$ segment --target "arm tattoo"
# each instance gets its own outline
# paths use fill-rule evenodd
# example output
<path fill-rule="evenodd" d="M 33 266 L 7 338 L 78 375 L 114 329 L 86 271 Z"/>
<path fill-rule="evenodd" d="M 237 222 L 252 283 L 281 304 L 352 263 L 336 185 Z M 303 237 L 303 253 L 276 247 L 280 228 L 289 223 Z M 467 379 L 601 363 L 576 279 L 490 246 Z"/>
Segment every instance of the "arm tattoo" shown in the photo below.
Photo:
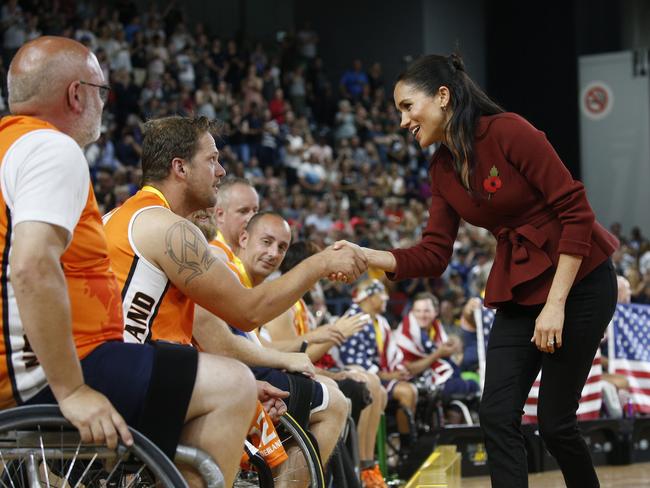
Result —
<path fill-rule="evenodd" d="M 186 272 L 190 274 L 184 279 L 186 285 L 195 278 L 207 271 L 216 259 L 199 230 L 188 221 L 179 221 L 171 226 L 167 231 L 165 236 L 166 246 L 166 253 L 178 267 L 178 274 Z"/>

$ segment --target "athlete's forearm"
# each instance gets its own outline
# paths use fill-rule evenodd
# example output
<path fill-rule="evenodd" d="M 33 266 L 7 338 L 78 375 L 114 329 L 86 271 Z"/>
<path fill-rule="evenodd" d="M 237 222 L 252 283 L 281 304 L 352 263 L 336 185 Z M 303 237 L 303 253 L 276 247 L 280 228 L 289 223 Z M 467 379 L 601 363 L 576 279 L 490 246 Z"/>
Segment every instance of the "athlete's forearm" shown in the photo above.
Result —
<path fill-rule="evenodd" d="M 418 375 L 424 371 L 431 366 L 431 364 L 439 358 L 436 350 L 434 352 L 418 360 L 410 362 L 405 363 L 405 366 L 411 375 Z"/>
<path fill-rule="evenodd" d="M 194 337 L 201 349 L 206 352 L 226 356 L 238 360 L 251 367 L 266 367 L 282 369 L 287 367 L 286 357 L 281 352 L 261 346 L 241 336 L 233 334 L 226 323 L 218 317 L 201 307 L 196 305 L 194 327 Z"/>
<path fill-rule="evenodd" d="M 286 311 L 303 296 L 324 273 L 324 267 L 312 256 L 298 265 L 294 269 L 271 282 L 265 282 L 253 288 L 244 296 L 241 304 L 242 318 L 241 322 L 233 325 L 237 326 L 242 325 L 248 330 L 251 326 L 258 327 L 272 320 Z"/>
<path fill-rule="evenodd" d="M 11 278 L 26 339 L 24 350 L 31 350 L 35 355 L 33 360 L 39 362 L 44 371 L 49 385 L 56 399 L 61 401 L 82 385 L 84 381 L 72 334 L 71 315 L 67 286 L 56 249 L 49 248 L 47 243 L 40 243 L 41 249 L 36 255 L 33 251 L 35 246 L 21 248 L 25 240 L 17 235 L 10 259 Z"/>

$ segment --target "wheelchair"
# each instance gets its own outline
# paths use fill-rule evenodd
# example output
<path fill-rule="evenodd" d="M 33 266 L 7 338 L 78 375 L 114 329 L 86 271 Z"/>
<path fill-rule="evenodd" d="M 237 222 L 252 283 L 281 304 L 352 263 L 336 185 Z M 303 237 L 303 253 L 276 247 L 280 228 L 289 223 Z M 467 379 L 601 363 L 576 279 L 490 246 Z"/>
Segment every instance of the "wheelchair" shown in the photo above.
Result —
<path fill-rule="evenodd" d="M 253 452 L 248 452 L 250 460 L 250 466 L 240 471 L 238 476 L 234 483 L 234 488 L 249 488 L 258 487 L 262 488 L 287 487 L 326 488 L 325 479 L 322 465 L 316 445 L 310 434 L 306 432 L 290 414 L 285 413 L 280 419 L 276 429 L 284 448 L 291 458 L 273 472 L 269 468 L 263 458 Z"/>
<path fill-rule="evenodd" d="M 177 467 L 161 450 L 138 431 L 130 428 L 135 443 L 129 447 L 121 445 L 114 451 L 103 445 L 82 444 L 77 429 L 64 418 L 56 405 L 33 405 L 0 411 L 0 486 L 16 488 L 66 487 L 137 488 L 162 487 L 187 488 L 187 484 Z M 261 456 L 251 452 L 251 470 L 241 470 L 234 484 L 238 488 L 255 487 L 270 488 L 286 486 L 302 486 L 310 488 L 325 488 L 323 470 L 318 452 L 308 434 L 289 415 L 280 418 L 278 431 L 286 450 L 299 450 L 298 462 L 273 475 Z M 178 445 L 174 460 L 176 463 L 193 467 L 201 476 L 208 488 L 224 488 L 224 478 L 218 466 L 207 453 L 193 447 Z"/>
<path fill-rule="evenodd" d="M 188 485 L 172 461 L 156 446 L 136 430 L 130 429 L 135 443 L 129 447 L 121 445 L 114 451 L 102 445 L 82 444 L 78 432 L 61 414 L 56 405 L 36 405 L 12 408 L 0 412 L 0 484 L 4 487 L 25 487 L 34 488 L 47 487 L 74 488 L 109 487 L 122 488 L 175 487 L 184 488 Z M 201 475 L 209 488 L 224 488 L 224 479 L 216 463 L 204 452 L 187 446 L 179 446 L 175 458 L 178 463 L 193 466 Z"/>
<path fill-rule="evenodd" d="M 385 442 L 387 467 L 389 471 L 404 475 L 406 462 L 409 456 L 409 448 L 403 445 L 404 438 L 397 431 L 397 424 L 396 420 L 397 412 L 401 412 L 407 420 L 409 425 L 408 446 L 414 449 L 419 438 L 426 439 L 444 430 L 446 425 L 475 425 L 478 420 L 478 408 L 480 397 L 479 393 L 463 394 L 444 394 L 442 386 L 434 384 L 431 374 L 424 373 L 413 382 L 418 391 L 418 401 L 414 413 L 402 407 L 394 400 L 390 400 L 386 409 L 386 435 Z"/>

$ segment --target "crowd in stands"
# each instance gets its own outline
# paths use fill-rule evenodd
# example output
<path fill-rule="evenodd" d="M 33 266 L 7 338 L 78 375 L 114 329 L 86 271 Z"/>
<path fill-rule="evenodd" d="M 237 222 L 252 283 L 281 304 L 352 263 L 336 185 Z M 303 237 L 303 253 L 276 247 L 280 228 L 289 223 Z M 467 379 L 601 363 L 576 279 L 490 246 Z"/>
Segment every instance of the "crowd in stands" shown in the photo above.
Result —
<path fill-rule="evenodd" d="M 108 212 L 138 191 L 141 177 L 140 162 L 143 122 L 151 118 L 175 114 L 208 116 L 223 122 L 219 143 L 221 161 L 230 175 L 249 178 L 261 195 L 260 209 L 280 212 L 291 224 L 295 237 L 305 238 L 324 246 L 342 238 L 375 248 L 405 247 L 417 241 L 426 219 L 428 153 L 422 151 L 408 132 L 402 131 L 379 62 L 365 68 L 360 60 L 353 60 L 349 70 L 331 77 L 318 54 L 318 35 L 307 26 L 273 44 L 222 38 L 205 25 L 192 22 L 172 3 L 164 10 L 153 6 L 141 12 L 130 2 L 119 2 L 116 8 L 84 2 L 9 1 L 1 8 L 0 17 L 3 38 L 2 61 L 2 94 L 6 95 L 6 70 L 13 54 L 23 43 L 41 35 L 61 35 L 71 37 L 90 47 L 96 54 L 111 88 L 100 139 L 85 149 L 101 211 Z M 481 295 L 494 255 L 494 239 L 486 232 L 468 225 L 461 226 L 451 264 L 442 278 L 409 280 L 389 286 L 391 300 L 387 316 L 398 320 L 410 298 L 419 292 L 432 292 L 441 299 L 440 319 L 447 328 L 458 322 L 467 298 Z M 637 227 L 624 236 L 619 223 L 610 227 L 622 243 L 614 258 L 618 273 L 629 280 L 632 302 L 650 303 L 650 243 Z M 339 313 L 350 303 L 350 286 L 333 282 L 324 289 L 332 313 Z M 0 96 L 0 111 L 7 111 L 5 98 Z"/>
<path fill-rule="evenodd" d="M 411 134 L 399 128 L 399 118 L 380 64 L 352 60 L 345 73 L 329 73 L 318 53 L 318 35 L 307 25 L 271 44 L 222 37 L 202 23 L 191 22 L 173 2 L 163 9 L 153 6 L 141 12 L 129 1 L 116 2 L 115 8 L 92 3 L 8 0 L 0 9 L 2 44 L 0 113 L 6 114 L 6 71 L 15 52 L 26 42 L 42 35 L 66 36 L 82 43 L 94 52 L 111 87 L 98 140 L 84 148 L 101 214 L 121 206 L 141 188 L 144 121 L 171 115 L 204 116 L 221 124 L 217 140 L 221 164 L 252 196 L 251 215 L 236 224 L 244 226 L 259 209 L 259 220 L 273 222 L 286 245 L 269 268 L 249 284 L 256 286 L 280 266 L 291 241 L 307 243 L 316 250 L 342 239 L 376 249 L 407 247 L 417 242 L 427 221 L 428 167 L 432 152 L 421 150 Z M 345 413 L 342 382 L 363 374 L 375 404 L 365 399 L 357 413 L 362 467 L 366 470 L 365 488 L 386 487 L 374 461 L 375 433 L 387 400 L 379 378 L 404 411 L 415 412 L 419 394 L 412 380 L 431 368 L 429 383 L 447 393 L 477 394 L 479 378 L 462 374 L 476 371 L 478 360 L 473 309 L 478 307 L 495 254 L 495 240 L 488 231 L 462 223 L 449 266 L 441 278 L 414 279 L 393 283 L 370 268 L 367 280 L 357 285 L 325 280 L 284 315 L 285 322 L 295 325 L 303 312 L 303 331 L 267 324 L 268 342 L 299 341 L 307 334 L 307 323 L 318 323 L 320 336 L 332 331 L 347 309 L 347 324 L 340 337 L 313 339 L 307 354 L 316 365 L 295 364 L 295 372 L 306 370 L 337 382 L 338 386 L 321 379 L 323 411 L 328 413 L 310 418 L 309 427 L 315 428 L 325 459 L 334 451 L 339 432 L 328 424 L 340 425 Z M 631 302 L 650 304 L 650 241 L 635 227 L 627 236 L 618 222 L 610 226 L 622 245 L 612 257 L 623 288 L 628 287 Z M 263 352 L 240 340 L 227 352 L 201 344 L 207 352 L 232 356 L 252 367 L 287 370 L 300 357 Z M 237 254 L 247 277 L 255 278 L 255 227 L 247 226 L 248 252 Z M 403 447 L 413 440 L 407 418 L 397 424 Z M 226 193 L 222 189 L 211 241 L 218 231 L 227 234 L 218 214 Z M 237 250 L 239 232 L 226 238 L 228 249 Z M 401 342 L 390 355 L 392 332 Z M 338 350 L 338 358 L 326 357 L 330 347 Z M 232 337 L 224 321 L 222 339 Z"/>
<path fill-rule="evenodd" d="M 307 25 L 271 44 L 222 38 L 205 24 L 192 22 L 172 3 L 162 10 L 153 6 L 141 12 L 131 2 L 118 2 L 116 8 L 84 2 L 10 1 L 2 7 L 0 20 L 3 32 L 2 80 L 6 80 L 6 69 L 13 53 L 26 41 L 47 34 L 69 36 L 94 50 L 111 88 L 100 139 L 85 149 L 101 211 L 107 212 L 138 191 L 141 175 L 139 164 L 144 120 L 172 114 L 203 115 L 223 122 L 218 144 L 222 163 L 230 175 L 249 178 L 261 195 L 261 209 L 278 211 L 290 221 L 295 237 L 306 238 L 323 246 L 342 238 L 375 248 L 405 247 L 417 240 L 426 220 L 427 168 L 430 154 L 422 151 L 409 133 L 399 129 L 399 119 L 378 62 L 366 66 L 354 59 L 345 73 L 328 73 L 318 53 L 318 36 Z M 451 266 L 441 279 L 411 280 L 390 286 L 391 305 L 387 314 L 396 319 L 401 316 L 410 296 L 428 290 L 441 298 L 441 319 L 447 326 L 458 321 L 463 304 L 482 290 L 494 255 L 494 241 L 488 233 L 464 224 L 459 233 Z M 623 245 L 615 257 L 618 271 L 630 281 L 633 302 L 650 303 L 650 257 L 648 240 L 635 228 L 628 239 L 616 224 L 612 227 Z M 351 298 L 348 285 L 332 284 L 324 290 L 334 313 L 341 312 Z M 0 110 L 7 104 L 0 98 Z"/>

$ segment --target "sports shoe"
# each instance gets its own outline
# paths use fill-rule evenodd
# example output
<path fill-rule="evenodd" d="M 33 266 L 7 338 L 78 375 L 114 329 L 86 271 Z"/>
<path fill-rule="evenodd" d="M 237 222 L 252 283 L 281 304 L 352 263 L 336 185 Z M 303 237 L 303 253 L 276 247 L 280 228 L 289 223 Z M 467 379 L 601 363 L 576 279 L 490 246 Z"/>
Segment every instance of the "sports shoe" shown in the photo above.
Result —
<path fill-rule="evenodd" d="M 378 465 L 374 465 L 372 468 L 368 468 L 361 471 L 361 480 L 364 488 L 387 488 L 387 486 L 382 475 Z"/>

